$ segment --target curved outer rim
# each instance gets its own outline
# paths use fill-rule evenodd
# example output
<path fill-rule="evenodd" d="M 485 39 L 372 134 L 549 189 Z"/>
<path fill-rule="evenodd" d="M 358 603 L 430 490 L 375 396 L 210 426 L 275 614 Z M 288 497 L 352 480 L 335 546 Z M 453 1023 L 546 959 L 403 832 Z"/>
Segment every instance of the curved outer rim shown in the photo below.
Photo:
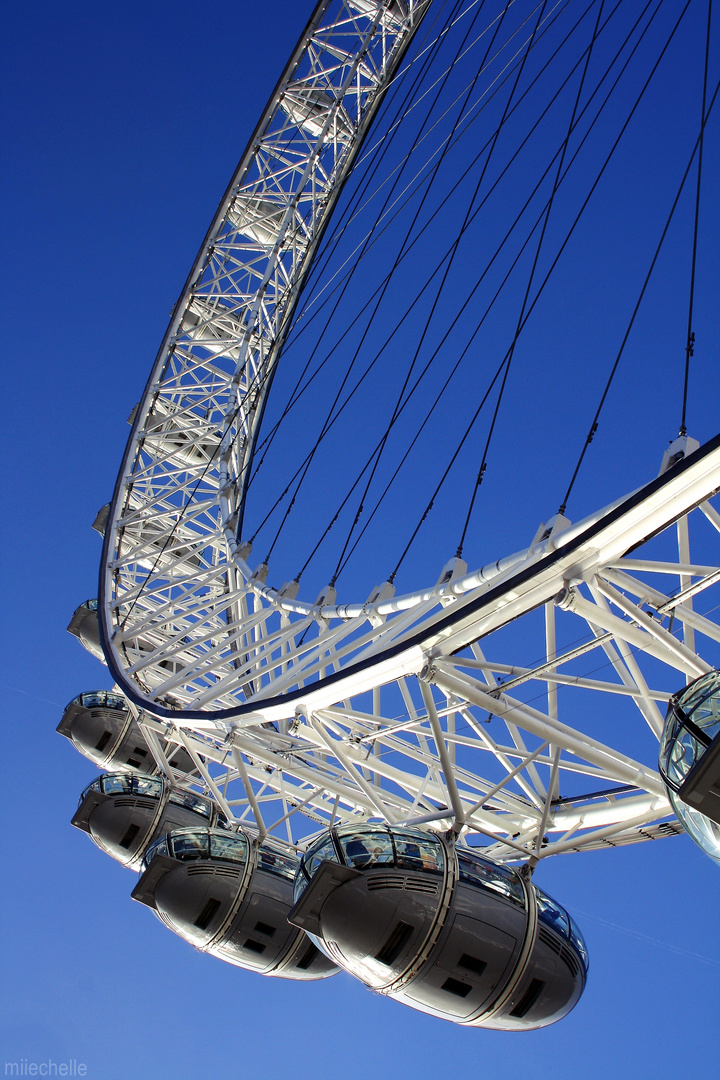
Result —
<path fill-rule="evenodd" d="M 259 136 L 276 109 L 280 89 L 288 82 L 303 56 L 312 32 L 319 25 L 321 17 L 334 0 L 319 0 L 277 84 L 228 185 L 171 315 L 170 321 L 141 398 L 141 404 L 149 402 L 156 377 L 166 364 L 172 339 L 178 329 L 198 274 L 202 271 L 216 233 L 227 215 L 235 190 L 252 163 Z M 245 458 L 251 461 L 276 362 L 304 283 L 311 268 L 314 255 L 351 168 L 380 105 L 384 91 L 400 63 L 432 0 L 416 0 L 406 18 L 406 36 L 387 69 L 385 81 L 378 87 L 362 121 L 338 178 L 331 189 L 321 221 L 303 261 L 299 278 L 295 283 L 295 295 L 283 317 L 282 326 L 269 355 L 268 365 L 269 373 L 253 417 L 253 426 Z M 98 588 L 100 639 L 103 653 L 115 661 L 109 617 L 109 605 L 113 590 L 108 588 L 110 576 L 107 569 L 115 536 L 115 524 L 131 460 L 136 448 L 136 435 L 147 410 L 137 408 L 114 489 L 103 539 Z M 228 569 L 232 566 L 237 548 L 237 524 L 234 537 L 225 530 L 229 550 Z M 120 685 L 127 687 L 129 696 L 137 703 L 144 699 L 134 697 L 117 664 L 113 662 L 111 669 Z M 243 515 L 248 472 L 245 468 L 239 499 L 239 521 Z M 389 5 L 380 0 L 372 26 L 377 27 Z"/>

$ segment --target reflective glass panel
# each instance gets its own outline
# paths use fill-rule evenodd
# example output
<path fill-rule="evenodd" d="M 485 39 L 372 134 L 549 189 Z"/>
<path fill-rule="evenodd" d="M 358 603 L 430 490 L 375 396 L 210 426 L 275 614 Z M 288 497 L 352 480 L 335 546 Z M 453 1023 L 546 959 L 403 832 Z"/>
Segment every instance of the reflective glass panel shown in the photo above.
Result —
<path fill-rule="evenodd" d="M 667 714 L 660 750 L 660 769 L 668 784 L 677 791 L 690 771 L 706 751 L 706 746 L 692 734 L 684 724 L 685 719 L 705 734 L 711 742 L 720 732 L 720 672 L 713 671 L 696 680 L 672 699 Z"/>
<path fill-rule="evenodd" d="M 128 778 L 132 784 L 133 791 L 137 794 L 157 798 L 161 798 L 163 791 L 163 781 L 140 775 L 135 775 Z"/>
<path fill-rule="evenodd" d="M 194 794 L 176 789 L 171 792 L 169 802 L 194 811 L 200 815 L 209 819 L 212 814 L 212 803 L 209 799 L 194 795 Z"/>
<path fill-rule="evenodd" d="M 713 671 L 694 681 L 683 691 L 676 695 L 675 702 L 689 718 L 712 738 L 720 729 L 720 672 Z"/>
<path fill-rule="evenodd" d="M 319 867 L 322 862 L 328 860 L 338 862 L 331 836 L 328 836 L 323 839 L 322 838 L 314 845 L 308 851 L 303 858 L 303 865 L 310 879 Z"/>
<path fill-rule="evenodd" d="M 266 840 L 260 846 L 258 854 L 258 865 L 259 869 L 275 874 L 293 882 L 299 864 L 298 859 L 293 855 L 284 850 L 278 845 Z"/>
<path fill-rule="evenodd" d="M 668 793 L 671 804 L 678 818 L 692 839 L 715 861 L 720 865 L 720 826 L 700 812 L 693 809 L 681 800 L 671 789 Z"/>
<path fill-rule="evenodd" d="M 101 690 L 102 691 L 85 692 L 78 697 L 73 699 L 73 703 L 79 704 L 86 708 L 103 707 L 107 707 L 119 711 L 124 711 L 127 706 L 125 699 L 121 696 L 107 691 Z"/>
<path fill-rule="evenodd" d="M 172 832 L 169 837 L 172 847 L 172 853 L 175 858 L 182 861 L 189 861 L 199 859 L 207 859 L 209 855 L 209 840 L 207 832 L 194 832 L 190 830 Z"/>
<path fill-rule="evenodd" d="M 243 834 L 235 834 L 219 835 L 212 833 L 210 837 L 210 857 L 238 863 L 245 863 L 247 854 L 247 842 Z"/>
<path fill-rule="evenodd" d="M 521 883 L 513 870 L 505 866 L 495 863 L 472 852 L 457 849 L 460 877 L 461 881 L 494 891 L 521 907 L 525 908 L 525 894 Z"/>
<path fill-rule="evenodd" d="M 86 797 L 91 791 L 95 791 L 99 792 L 103 790 L 103 783 L 104 777 L 99 777 L 85 788 L 80 795 L 78 802 L 78 806 L 80 806 Z"/>
<path fill-rule="evenodd" d="M 100 691 L 98 692 L 88 692 L 81 695 L 79 699 L 76 699 L 83 707 L 90 708 L 101 706 L 105 704 L 104 696 L 104 692 Z"/>
<path fill-rule="evenodd" d="M 396 855 L 396 865 L 401 869 L 416 870 L 437 873 L 442 873 L 444 868 L 444 854 L 441 842 L 437 838 L 427 835 L 420 835 L 413 833 L 406 833 L 393 830 L 392 835 L 395 843 Z"/>
<path fill-rule="evenodd" d="M 672 744 L 667 764 L 667 776 L 670 781 L 680 785 L 690 770 L 706 750 L 686 728 L 680 727 Z"/>
<path fill-rule="evenodd" d="M 132 793 L 131 777 L 119 774 L 111 774 L 104 777 L 102 781 L 102 789 L 105 794 L 128 793 Z"/>
<path fill-rule="evenodd" d="M 127 704 L 124 698 L 118 695 L 113 694 L 107 691 L 105 695 L 107 707 L 120 711 L 127 709 Z"/>
<path fill-rule="evenodd" d="M 338 830 L 338 838 L 348 865 L 357 869 L 364 869 L 376 866 L 392 866 L 394 862 L 394 853 L 391 835 L 386 830 L 369 828 L 351 829 Z"/>
<path fill-rule="evenodd" d="M 150 847 L 147 851 L 143 861 L 143 867 L 146 868 L 156 855 L 168 855 L 168 848 L 167 837 L 163 835 L 163 837 L 150 846 Z"/>
<path fill-rule="evenodd" d="M 541 890 L 535 886 L 538 908 L 538 918 L 565 938 L 570 938 L 570 926 L 569 917 L 563 908 L 555 901 Z"/>

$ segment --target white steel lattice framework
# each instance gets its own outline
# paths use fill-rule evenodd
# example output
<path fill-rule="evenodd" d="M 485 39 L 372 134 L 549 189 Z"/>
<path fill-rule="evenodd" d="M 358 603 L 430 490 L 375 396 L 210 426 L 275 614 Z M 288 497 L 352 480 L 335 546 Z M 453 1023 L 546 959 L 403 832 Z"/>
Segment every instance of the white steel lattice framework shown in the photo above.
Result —
<path fill-rule="evenodd" d="M 677 831 L 655 763 L 665 704 L 684 681 L 719 666 L 720 626 L 695 608 L 720 590 L 720 558 L 693 563 L 691 533 L 698 521 L 704 550 L 718 547 L 720 516 L 709 501 L 720 486 L 720 436 L 701 449 L 679 439 L 658 479 L 577 526 L 559 516 L 542 528 L 528 550 L 475 572 L 452 559 L 433 588 L 398 598 L 385 582 L 363 603 L 339 606 L 330 586 L 313 603 L 299 600 L 295 582 L 277 590 L 266 586 L 267 566 L 253 568 L 240 532 L 249 465 L 273 372 L 313 251 L 383 93 L 430 1 L 325 0 L 318 4 L 224 197 L 178 304 L 134 422 L 105 532 L 99 608 L 104 652 L 114 677 L 131 702 L 161 768 L 173 777 L 155 732 L 186 746 L 204 786 L 232 819 L 254 820 L 260 832 L 278 831 L 291 842 L 337 819 L 425 823 L 485 836 L 496 859 L 540 858 L 563 851 L 633 842 Z M 611 745 L 599 736 L 598 710 L 618 717 Z M 512 633 L 517 619 L 526 623 L 521 653 Z"/>

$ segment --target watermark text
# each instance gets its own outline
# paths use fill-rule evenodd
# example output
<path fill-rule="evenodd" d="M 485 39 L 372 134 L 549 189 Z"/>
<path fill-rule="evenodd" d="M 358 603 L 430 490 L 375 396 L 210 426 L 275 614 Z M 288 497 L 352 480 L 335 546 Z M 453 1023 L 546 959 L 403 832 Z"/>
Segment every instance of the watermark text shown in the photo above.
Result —
<path fill-rule="evenodd" d="M 57 1062 L 51 1059 L 43 1061 L 32 1061 L 25 1058 L 18 1061 L 4 1063 L 4 1076 L 9 1077 L 26 1077 L 30 1076 L 53 1077 L 59 1076 L 64 1077 L 83 1077 L 87 1075 L 87 1065 L 74 1059 L 62 1062 Z"/>

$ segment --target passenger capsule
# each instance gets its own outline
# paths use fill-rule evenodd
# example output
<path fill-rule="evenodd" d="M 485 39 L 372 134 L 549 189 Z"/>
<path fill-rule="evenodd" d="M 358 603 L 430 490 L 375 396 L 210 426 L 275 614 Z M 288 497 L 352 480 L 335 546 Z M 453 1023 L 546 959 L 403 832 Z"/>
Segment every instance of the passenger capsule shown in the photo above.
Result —
<path fill-rule="evenodd" d="M 338 969 L 302 932 L 288 923 L 287 916 L 293 904 L 293 884 L 299 861 L 293 852 L 268 838 L 260 842 L 245 833 L 195 827 L 171 831 L 148 848 L 143 865 L 144 870 L 131 896 L 152 908 L 170 929 L 199 949 L 235 965 L 263 974 L 298 980 L 317 980 L 336 973 Z"/>
<path fill-rule="evenodd" d="M 697 678 L 670 699 L 660 746 L 659 768 L 667 789 L 669 799 L 680 822 L 691 837 L 711 858 L 720 863 L 720 672 L 714 671 Z"/>
<path fill-rule="evenodd" d="M 291 923 L 306 930 L 335 962 L 373 989 L 424 1012 L 461 1024 L 509 1030 L 539 1028 L 559 1020 L 571 1010 L 583 992 L 587 971 L 587 954 L 582 937 L 573 920 L 558 904 L 513 869 L 496 864 L 469 849 L 457 847 L 437 835 L 414 829 L 342 826 L 323 833 L 302 858 L 295 885 L 296 904 L 289 916 Z"/>
<path fill-rule="evenodd" d="M 110 771 L 155 773 L 157 768 L 144 734 L 128 708 L 126 698 L 118 693 L 101 690 L 82 693 L 69 703 L 56 730 L 70 740 L 77 750 L 99 767 Z M 195 767 L 185 749 L 168 743 L 166 739 L 158 735 L 158 741 L 171 766 L 183 772 L 193 772 Z"/>
<path fill-rule="evenodd" d="M 67 628 L 68 632 L 77 637 L 85 648 L 95 657 L 105 663 L 105 659 L 100 640 L 100 633 L 98 615 L 98 599 L 89 599 L 79 606 L 75 611 Z"/>
<path fill-rule="evenodd" d="M 159 837 L 174 829 L 196 824 L 208 826 L 224 825 L 227 819 L 211 800 L 187 790 L 171 786 L 164 778 L 114 773 L 99 777 L 84 790 L 80 798 L 78 808 L 72 820 L 74 826 L 88 833 L 97 846 L 125 865 L 138 870 L 149 845 Z"/>

